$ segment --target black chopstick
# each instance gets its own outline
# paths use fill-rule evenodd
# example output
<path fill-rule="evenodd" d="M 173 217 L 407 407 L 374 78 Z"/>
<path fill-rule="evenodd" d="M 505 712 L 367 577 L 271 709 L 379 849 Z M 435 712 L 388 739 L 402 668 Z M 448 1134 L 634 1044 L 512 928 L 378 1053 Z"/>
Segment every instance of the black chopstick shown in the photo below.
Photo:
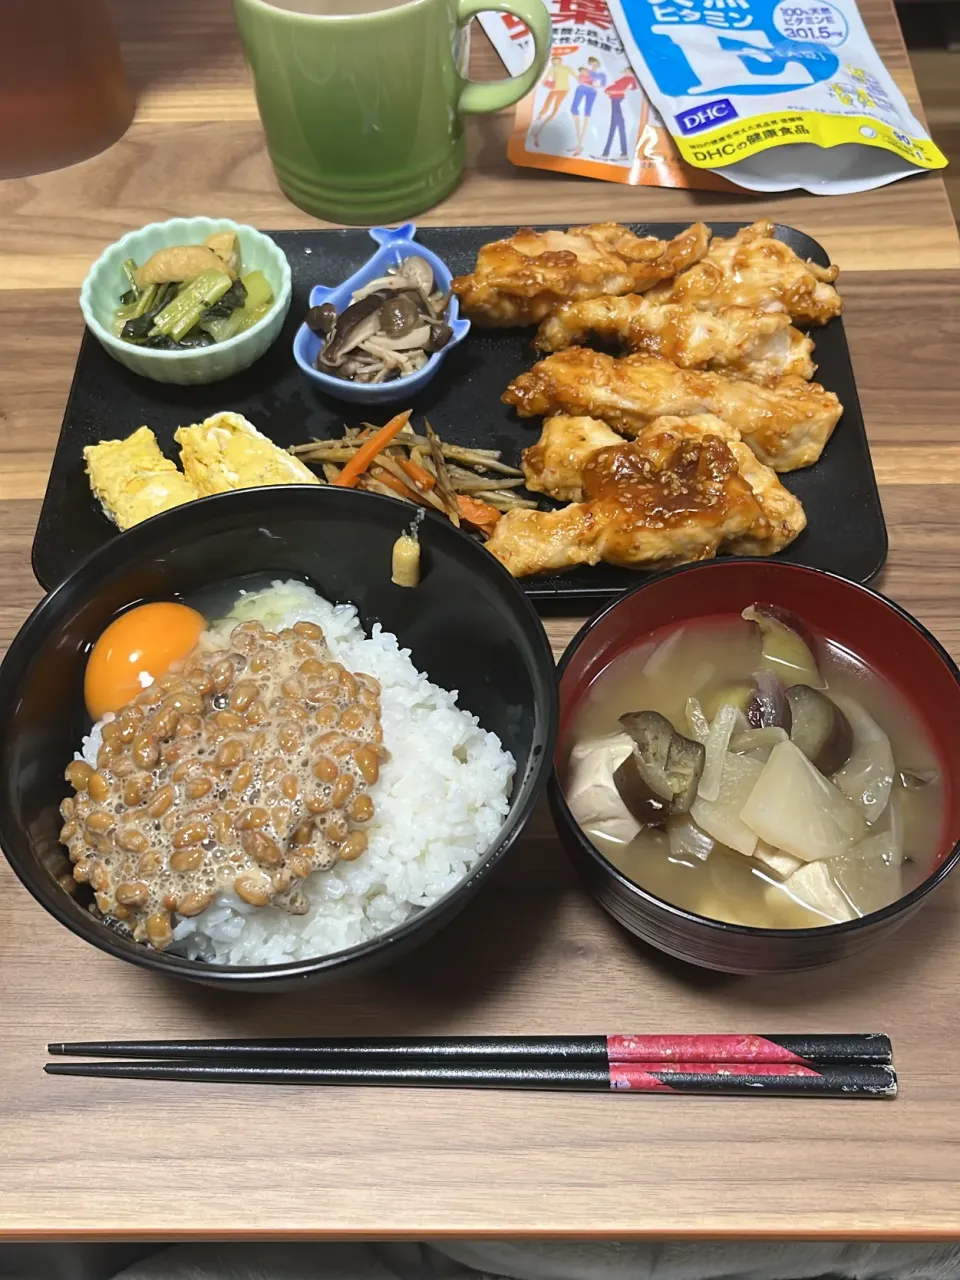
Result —
<path fill-rule="evenodd" d="M 49 1053 L 59 1056 L 233 1062 L 280 1062 L 317 1066 L 468 1062 L 506 1064 L 528 1062 L 595 1065 L 604 1068 L 615 1062 L 671 1063 L 676 1062 L 886 1065 L 893 1061 L 890 1038 L 881 1034 L 813 1034 L 807 1035 L 617 1035 L 532 1037 L 522 1036 L 412 1038 L 364 1038 L 197 1041 L 123 1041 L 50 1043 Z"/>
<path fill-rule="evenodd" d="M 897 1076 L 890 1066 L 769 1064 L 663 1063 L 597 1065 L 536 1063 L 508 1064 L 463 1064 L 327 1067 L 244 1065 L 234 1062 L 113 1062 L 91 1063 L 47 1063 L 44 1069 L 50 1075 L 129 1079 L 175 1080 L 229 1084 L 257 1084 L 409 1087 L 770 1096 L 796 1095 L 875 1099 L 896 1097 Z"/>

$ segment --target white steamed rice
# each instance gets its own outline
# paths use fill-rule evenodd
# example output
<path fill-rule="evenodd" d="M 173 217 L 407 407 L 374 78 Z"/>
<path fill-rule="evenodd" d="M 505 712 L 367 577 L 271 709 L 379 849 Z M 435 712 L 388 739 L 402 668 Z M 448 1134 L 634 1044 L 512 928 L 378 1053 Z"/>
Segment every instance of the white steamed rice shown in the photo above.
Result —
<path fill-rule="evenodd" d="M 371 674 L 382 684 L 381 707 L 384 741 L 391 754 L 370 794 L 377 812 L 367 830 L 369 846 L 361 858 L 315 874 L 303 883 L 311 905 L 305 915 L 293 916 L 275 907 L 253 908 L 232 894 L 221 895 L 201 916 L 176 920 L 173 949 L 191 958 L 232 965 L 280 964 L 342 951 L 401 924 L 418 911 L 438 901 L 462 879 L 496 837 L 506 815 L 515 762 L 494 733 L 483 730 L 474 716 L 457 707 L 457 693 L 444 691 L 418 672 L 395 636 L 375 625 L 367 638 L 352 605 L 333 606 L 304 583 L 289 581 L 241 597 L 224 624 L 228 632 L 240 620 L 258 619 L 276 630 L 302 620 L 319 623 L 334 657 L 351 671 Z M 95 765 L 102 721 L 83 742 L 83 757 Z"/>

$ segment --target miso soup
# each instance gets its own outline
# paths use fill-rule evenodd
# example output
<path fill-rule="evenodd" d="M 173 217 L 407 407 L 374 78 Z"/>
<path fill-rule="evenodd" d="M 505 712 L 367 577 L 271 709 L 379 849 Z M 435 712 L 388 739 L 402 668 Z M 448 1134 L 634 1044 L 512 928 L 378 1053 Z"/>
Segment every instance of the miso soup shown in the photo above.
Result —
<path fill-rule="evenodd" d="M 913 889 L 933 870 L 944 818 L 944 795 L 939 762 L 918 717 L 896 689 L 831 640 L 809 635 L 800 619 L 758 603 L 738 618 L 718 618 L 659 631 L 611 664 L 597 679 L 579 708 L 568 739 L 563 786 L 572 814 L 598 850 L 627 877 L 664 900 L 713 919 L 748 926 L 789 929 L 837 923 L 877 911 Z"/>

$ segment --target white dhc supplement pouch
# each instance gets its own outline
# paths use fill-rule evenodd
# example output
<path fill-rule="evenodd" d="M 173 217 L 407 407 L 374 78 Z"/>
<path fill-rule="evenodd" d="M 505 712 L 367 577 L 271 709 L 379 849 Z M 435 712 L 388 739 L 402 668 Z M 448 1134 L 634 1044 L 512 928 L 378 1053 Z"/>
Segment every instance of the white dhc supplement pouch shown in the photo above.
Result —
<path fill-rule="evenodd" d="M 865 29 L 854 0 L 608 0 L 631 65 L 669 129 L 683 158 L 697 168 L 716 169 L 745 189 L 768 192 L 802 188 L 816 194 L 839 194 L 872 189 L 919 171 L 946 167 L 946 159 L 924 131 L 881 61 Z"/>

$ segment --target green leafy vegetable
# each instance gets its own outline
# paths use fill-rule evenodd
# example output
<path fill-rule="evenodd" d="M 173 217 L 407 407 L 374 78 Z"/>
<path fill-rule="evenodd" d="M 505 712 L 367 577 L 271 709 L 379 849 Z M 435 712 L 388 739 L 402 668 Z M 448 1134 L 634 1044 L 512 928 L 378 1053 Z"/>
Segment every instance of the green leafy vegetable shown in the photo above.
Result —
<path fill-rule="evenodd" d="M 224 272 L 213 270 L 203 273 L 187 285 L 156 317 L 150 336 L 164 335 L 178 342 L 199 322 L 204 311 L 218 301 L 231 287 L 231 278 Z"/>

